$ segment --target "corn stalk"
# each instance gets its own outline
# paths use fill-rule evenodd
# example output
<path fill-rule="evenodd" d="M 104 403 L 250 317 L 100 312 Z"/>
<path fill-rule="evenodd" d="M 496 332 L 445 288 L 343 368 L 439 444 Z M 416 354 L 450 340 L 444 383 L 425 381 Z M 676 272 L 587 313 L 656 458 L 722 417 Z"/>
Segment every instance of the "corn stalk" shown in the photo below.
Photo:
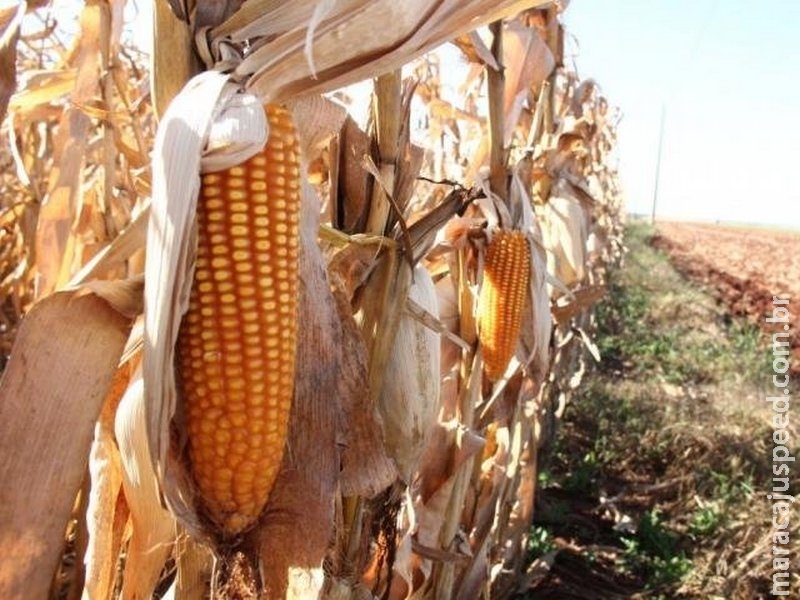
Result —
<path fill-rule="evenodd" d="M 10 235 L 0 239 L 1 333 L 11 356 L 0 384 L 0 424 L 7 487 L 2 499 L 0 595 L 10 598 L 43 597 L 70 547 L 64 539 L 79 490 L 90 469 L 88 524 L 85 594 L 147 598 L 160 586 L 166 563 L 178 571 L 170 592 L 176 599 L 257 592 L 267 597 L 505 597 L 522 583 L 523 551 L 534 500 L 538 447 L 552 436 L 553 402 L 566 400 L 584 361 L 589 308 L 602 292 L 604 266 L 619 252 L 619 188 L 607 160 L 615 129 L 604 98 L 563 68 L 558 10 L 539 1 L 397 2 L 157 2 L 151 107 L 140 66 L 120 44 L 122 2 L 93 0 L 82 7 L 79 33 L 69 51 L 60 31 L 42 35 L 55 66 L 24 81 L 9 102 L 8 127 L 13 142 L 2 150 L 13 169 L 4 174 L 0 224 Z M 302 160 L 297 239 L 297 339 L 285 440 L 267 502 L 241 531 L 227 533 L 209 514 L 186 451 L 186 397 L 172 381 L 176 338 L 193 284 L 200 175 L 235 166 L 259 151 L 267 136 L 261 105 L 279 103 L 294 115 Z M 487 374 L 481 313 L 491 244 L 510 232 L 527 243 L 521 323 L 500 376 Z M 415 81 L 404 76 L 403 64 L 456 37 L 472 67 L 462 107 L 440 99 L 430 54 Z M 334 102 L 318 94 L 367 78 L 376 78 L 372 127 L 365 131 Z M 412 101 L 420 102 L 439 149 L 435 164 L 411 132 Z M 453 189 L 417 179 L 438 171 L 456 179 Z M 16 35 L 12 18 L 0 54 L 7 59 Z M 17 64 L 27 69 L 40 58 L 20 49 Z M 70 576 L 75 595 L 83 574 L 75 568 Z M 162 119 L 154 135 L 154 111 Z"/>

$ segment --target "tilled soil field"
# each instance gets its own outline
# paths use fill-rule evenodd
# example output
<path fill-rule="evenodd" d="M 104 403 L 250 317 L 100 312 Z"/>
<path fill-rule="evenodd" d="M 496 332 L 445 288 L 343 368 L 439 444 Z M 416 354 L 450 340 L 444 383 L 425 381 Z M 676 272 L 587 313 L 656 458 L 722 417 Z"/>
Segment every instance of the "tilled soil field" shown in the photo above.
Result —
<path fill-rule="evenodd" d="M 800 375 L 800 337 L 797 332 L 800 321 L 800 233 L 767 229 L 687 223 L 660 223 L 650 242 L 653 246 L 668 253 L 675 267 L 687 277 L 710 288 L 732 315 L 747 317 L 771 334 L 779 330 L 778 326 L 766 322 L 765 318 L 773 313 L 773 295 L 789 301 L 792 354 L 791 374 Z"/>

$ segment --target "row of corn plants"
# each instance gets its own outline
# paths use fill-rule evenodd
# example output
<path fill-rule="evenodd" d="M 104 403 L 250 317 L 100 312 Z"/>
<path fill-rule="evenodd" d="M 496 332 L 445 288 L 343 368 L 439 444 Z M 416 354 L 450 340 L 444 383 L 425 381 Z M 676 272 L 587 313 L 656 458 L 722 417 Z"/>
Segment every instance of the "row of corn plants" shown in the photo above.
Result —
<path fill-rule="evenodd" d="M 592 355 L 592 306 L 604 293 L 604 271 L 621 253 L 621 196 L 612 160 L 617 116 L 592 80 L 581 81 L 564 63 L 562 5 L 541 0 L 442 2 L 367 0 L 275 3 L 268 0 L 153 3 L 154 48 L 149 65 L 126 35 L 124 0 L 85 0 L 72 18 L 42 2 L 12 2 L 0 12 L 0 100 L 6 99 L 0 209 L 0 445 L 0 472 L 9 483 L 0 493 L 0 595 L 9 598 L 208 598 L 443 598 L 506 597 L 526 587 L 525 547 L 536 495 L 538 450 L 554 436 L 557 420 Z M 374 77 L 367 105 L 349 86 Z M 445 94 L 453 69 L 459 74 L 457 94 Z"/>

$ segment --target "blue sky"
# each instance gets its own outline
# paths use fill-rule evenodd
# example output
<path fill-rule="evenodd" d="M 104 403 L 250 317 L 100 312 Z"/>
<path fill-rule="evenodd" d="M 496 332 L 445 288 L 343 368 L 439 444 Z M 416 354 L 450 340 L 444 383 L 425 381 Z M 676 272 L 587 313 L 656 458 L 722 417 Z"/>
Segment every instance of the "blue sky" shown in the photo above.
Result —
<path fill-rule="evenodd" d="M 570 35 L 576 39 L 567 42 L 568 61 L 573 54 L 580 76 L 595 78 L 611 103 L 620 107 L 624 115 L 619 134 L 620 169 L 630 211 L 651 213 L 661 109 L 665 107 L 665 133 L 656 217 L 774 224 L 800 229 L 800 188 L 794 178 L 800 167 L 800 46 L 795 29 L 800 25 L 800 1 L 778 0 L 765 4 L 742 0 L 572 0 L 563 17 Z"/>

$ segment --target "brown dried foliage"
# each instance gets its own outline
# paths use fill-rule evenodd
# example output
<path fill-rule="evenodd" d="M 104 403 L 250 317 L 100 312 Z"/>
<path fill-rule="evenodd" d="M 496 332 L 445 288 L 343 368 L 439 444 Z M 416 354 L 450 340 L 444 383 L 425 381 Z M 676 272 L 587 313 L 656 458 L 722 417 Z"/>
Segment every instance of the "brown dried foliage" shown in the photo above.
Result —
<path fill-rule="evenodd" d="M 608 157 L 615 143 L 615 122 L 595 84 L 582 84 L 563 65 L 557 9 L 536 9 L 493 27 L 496 36 L 467 32 L 478 1 L 458 20 L 445 10 L 405 15 L 400 31 L 410 35 L 388 50 L 372 42 L 340 56 L 330 51 L 347 9 L 360 16 L 347 26 L 363 31 L 388 3 L 339 3 L 333 13 L 311 14 L 306 3 L 288 4 L 282 20 L 269 21 L 236 2 L 205 3 L 192 27 L 210 24 L 208 61 L 221 60 L 219 39 L 253 52 L 238 59 L 237 72 L 262 99 L 286 99 L 395 69 L 378 78 L 371 125 L 364 130 L 328 101 L 312 95 L 294 103 L 296 115 L 306 109 L 304 150 L 316 191 L 304 198 L 298 363 L 288 447 L 275 489 L 261 521 L 239 547 L 265 578 L 258 583 L 268 596 L 374 597 L 474 597 L 488 588 L 496 598 L 510 595 L 520 578 L 536 490 L 538 447 L 553 434 L 556 409 L 569 396 L 584 368 L 590 307 L 603 291 L 604 270 L 620 251 L 620 192 Z M 8 356 L 22 315 L 74 280 L 128 281 L 123 291 L 116 283 L 91 287 L 92 301 L 113 311 L 116 331 L 127 331 L 138 312 L 132 281 L 142 273 L 143 217 L 150 191 L 149 153 L 155 122 L 140 56 L 121 42 L 121 10 L 118 3 L 85 3 L 76 32 L 60 26 L 53 11 L 34 12 L 18 46 L 19 91 L 11 100 L 0 155 L 0 357 Z M 485 377 L 475 321 L 475 291 L 481 284 L 487 234 L 498 228 L 523 231 L 531 249 L 531 283 L 511 372 L 495 383 Z M 458 45 L 471 63 L 457 100 L 442 99 L 441 55 L 428 54 L 412 65 L 410 80 L 398 68 L 410 58 L 459 33 Z M 181 537 L 165 542 L 178 571 L 177 592 L 208 585 L 207 553 Z M 66 524 L 90 453 L 79 443 L 68 489 L 39 488 L 38 494 L 59 496 L 64 506 L 52 518 Z M 106 501 L 94 518 L 117 524 L 128 519 L 124 493 L 104 490 Z M 185 80 L 167 80 L 156 60 L 156 96 L 161 110 Z M 424 107 L 426 125 L 412 135 L 409 116 L 413 99 Z M 493 2 L 494 18 L 538 2 Z M 316 19 L 315 48 L 326 52 L 304 54 L 308 19 Z M 45 536 L 50 569 L 62 550 L 51 531 Z M 190 43 L 189 27 L 172 15 L 176 43 Z M 551 276 L 564 264 L 572 265 L 570 281 L 546 279 L 548 256 Z M 263 58 L 277 47 L 292 55 L 278 63 Z M 132 336 L 122 362 L 138 355 L 137 336 Z M 399 414 L 381 400 L 396 397 L 408 410 Z M 186 54 L 180 68 L 187 78 L 197 67 Z M 420 268 L 431 278 L 428 293 L 418 288 Z M 443 179 L 459 182 L 454 191 L 430 181 Z M 0 577 L 0 591 L 23 584 Z M 279 29 L 267 35 L 252 33 L 273 23 Z M 494 175 L 490 187 L 480 171 L 486 166 Z M 492 95 L 491 117 L 482 108 Z M 84 424 L 100 416 L 100 404 Z M 103 254 L 100 266 L 86 265 Z"/>

